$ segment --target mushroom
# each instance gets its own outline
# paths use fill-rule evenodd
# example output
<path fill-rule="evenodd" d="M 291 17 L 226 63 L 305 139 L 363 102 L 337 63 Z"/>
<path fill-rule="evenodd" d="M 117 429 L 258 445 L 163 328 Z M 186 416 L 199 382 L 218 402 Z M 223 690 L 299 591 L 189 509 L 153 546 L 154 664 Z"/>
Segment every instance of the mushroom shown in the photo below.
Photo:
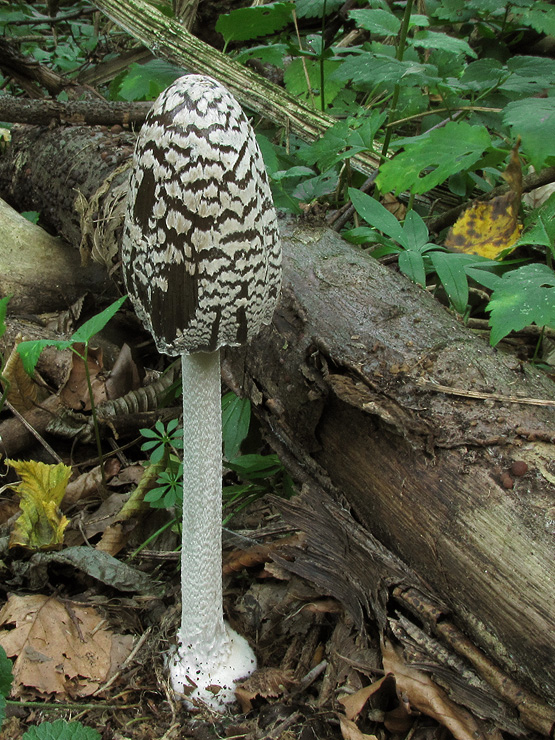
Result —
<path fill-rule="evenodd" d="M 183 471 L 182 612 L 177 649 L 169 663 L 174 691 L 219 709 L 234 699 L 234 682 L 256 669 L 255 656 L 246 639 L 230 628 L 223 620 L 221 549 L 221 495 L 222 463 L 220 347 L 245 344 L 271 321 L 281 283 L 281 250 L 274 207 L 263 160 L 252 128 L 236 100 L 223 86 L 207 76 L 187 75 L 178 79 L 157 98 L 137 138 L 126 208 L 122 246 L 123 269 L 126 285 L 138 317 L 152 334 L 159 352 L 182 356 L 183 403 Z"/>

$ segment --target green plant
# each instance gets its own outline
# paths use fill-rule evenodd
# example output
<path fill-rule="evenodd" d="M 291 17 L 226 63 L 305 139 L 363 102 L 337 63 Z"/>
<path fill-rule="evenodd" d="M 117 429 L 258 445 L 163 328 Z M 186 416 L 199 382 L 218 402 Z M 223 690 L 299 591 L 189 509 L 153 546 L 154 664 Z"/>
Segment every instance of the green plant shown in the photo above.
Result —
<path fill-rule="evenodd" d="M 46 721 L 35 727 L 31 727 L 22 735 L 22 740 L 100 740 L 101 736 L 99 732 L 76 721 L 69 722 L 61 718 L 53 722 Z M 0 646 L 0 729 L 5 718 L 5 710 L 7 703 L 18 707 L 25 703 L 7 700 L 13 682 L 12 663 L 7 656 L 4 649 Z"/>
<path fill-rule="evenodd" d="M 228 523 L 238 512 L 270 491 L 279 492 L 288 497 L 293 493 L 292 482 L 276 455 L 240 454 L 240 448 L 249 435 L 251 420 L 251 405 L 249 399 L 237 397 L 232 391 L 222 396 L 222 441 L 226 468 L 236 473 L 241 482 L 223 487 L 224 525 Z M 157 485 L 145 494 L 144 499 L 153 508 L 164 508 L 181 507 L 183 502 L 183 490 L 182 483 L 183 469 L 178 451 L 183 448 L 182 432 L 177 419 L 173 419 L 166 426 L 159 420 L 153 429 L 140 429 L 141 434 L 147 441 L 141 445 L 141 450 L 149 453 L 149 465 L 165 461 L 165 468 L 157 477 Z"/>
<path fill-rule="evenodd" d="M 398 262 L 400 270 L 415 283 L 425 287 L 427 274 L 435 272 L 443 286 L 455 310 L 462 314 L 466 312 L 468 301 L 468 284 L 466 267 L 483 261 L 480 257 L 468 255 L 447 253 L 443 247 L 429 241 L 429 234 L 427 226 L 419 214 L 414 210 L 409 211 L 402 225 L 381 203 L 366 194 L 351 188 L 349 195 L 357 212 L 371 228 L 364 226 L 353 229 L 346 233 L 346 237 L 358 243 L 371 242 L 378 242 L 382 245 L 371 252 L 376 258 L 389 254 L 398 254 Z"/>
<path fill-rule="evenodd" d="M 10 385 L 8 380 L 3 375 L 5 364 L 4 357 L 0 354 L 0 381 L 2 385 L 2 393 L 0 397 L 0 412 L 2 410 L 8 394 Z M 5 321 L 8 305 L 12 296 L 8 295 L 0 300 L 0 339 L 4 334 L 7 328 Z"/>
<path fill-rule="evenodd" d="M 157 485 L 145 494 L 144 500 L 148 502 L 152 508 L 170 508 L 182 505 L 183 497 L 183 468 L 180 457 L 177 451 L 183 448 L 182 430 L 179 426 L 179 419 L 171 419 L 166 426 L 160 421 L 156 422 L 154 429 L 145 428 L 140 430 L 141 435 L 148 440 L 141 445 L 141 451 L 150 452 L 150 465 L 165 461 L 165 468 L 159 475 L 157 479 Z"/>
<path fill-rule="evenodd" d="M 102 330 L 111 318 L 115 315 L 127 297 L 123 296 L 100 313 L 94 316 L 79 327 L 68 340 L 59 341 L 50 339 L 27 341 L 22 342 L 16 347 L 21 358 L 24 369 L 31 377 L 34 373 L 37 363 L 44 348 L 48 346 L 53 346 L 60 350 L 69 349 L 83 361 L 94 425 L 94 431 L 104 486 L 106 482 L 104 476 L 103 455 L 98 422 L 88 362 L 89 345 L 92 338 Z"/>

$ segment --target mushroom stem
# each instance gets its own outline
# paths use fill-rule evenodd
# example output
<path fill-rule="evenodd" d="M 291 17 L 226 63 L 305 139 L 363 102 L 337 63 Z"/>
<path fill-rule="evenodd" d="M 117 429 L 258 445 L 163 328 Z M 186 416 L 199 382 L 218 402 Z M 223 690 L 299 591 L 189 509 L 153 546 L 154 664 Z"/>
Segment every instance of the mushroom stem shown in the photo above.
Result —
<path fill-rule="evenodd" d="M 224 624 L 222 601 L 221 523 L 222 511 L 222 435 L 220 369 L 220 351 L 182 355 L 184 453 L 183 457 L 183 515 L 181 572 L 182 586 L 182 614 L 177 653 L 172 660 L 171 674 L 173 689 L 192 698 L 197 698 L 217 709 L 234 699 L 234 682 L 252 672 L 256 666 L 254 655 L 246 640 Z M 193 686 L 199 687 L 191 693 Z"/>
<path fill-rule="evenodd" d="M 182 355 L 183 411 L 183 434 L 185 442 L 183 454 L 183 523 L 181 572 L 182 586 L 182 631 L 187 630 L 181 637 L 193 646 L 215 644 L 221 641 L 224 634 L 222 604 L 222 550 L 221 546 L 222 508 L 222 445 L 220 351 Z"/>

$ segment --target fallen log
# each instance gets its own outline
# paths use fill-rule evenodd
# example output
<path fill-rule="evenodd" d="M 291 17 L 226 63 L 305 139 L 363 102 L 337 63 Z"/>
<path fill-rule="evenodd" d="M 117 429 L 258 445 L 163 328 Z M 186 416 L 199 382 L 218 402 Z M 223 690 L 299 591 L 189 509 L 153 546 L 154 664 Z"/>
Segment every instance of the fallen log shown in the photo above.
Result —
<path fill-rule="evenodd" d="M 272 325 L 248 349 L 227 351 L 223 369 L 225 382 L 251 397 L 265 431 L 293 474 L 306 485 L 303 499 L 281 506 L 288 521 L 308 531 L 306 550 L 292 552 L 289 567 L 315 580 L 345 603 L 361 628 L 370 613 L 383 629 L 395 627 L 398 640 L 407 627 L 391 609 L 417 615 L 416 623 L 434 632 L 434 638 L 476 671 L 492 693 L 487 709 L 484 689 L 476 689 L 482 701 L 463 700 L 479 714 L 493 718 L 516 735 L 530 728 L 546 736 L 553 732 L 555 709 L 550 705 L 555 695 L 555 500 L 555 385 L 539 370 L 487 345 L 426 293 L 325 228 L 281 220 L 285 263 L 283 295 Z M 78 128 L 20 131 L 0 163 L 0 194 L 24 208 L 40 209 L 67 239 L 80 243 L 83 223 L 97 252 L 108 266 L 117 264 L 120 202 L 125 192 L 124 166 L 131 140 L 111 140 L 108 133 Z M 378 554 L 387 560 L 387 568 L 377 568 Z M 504 705 L 503 721 L 491 706 Z"/>

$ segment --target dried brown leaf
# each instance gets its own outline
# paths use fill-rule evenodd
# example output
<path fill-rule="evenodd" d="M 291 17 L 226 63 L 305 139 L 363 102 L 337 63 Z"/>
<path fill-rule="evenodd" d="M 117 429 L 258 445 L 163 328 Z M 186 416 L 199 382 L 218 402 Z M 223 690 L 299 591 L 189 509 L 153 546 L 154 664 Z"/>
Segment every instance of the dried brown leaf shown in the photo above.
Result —
<path fill-rule="evenodd" d="M 141 387 L 141 378 L 136 364 L 133 358 L 129 345 L 124 344 L 121 349 L 110 373 L 106 381 L 106 393 L 108 399 L 115 399 L 120 397 L 131 391 Z"/>
<path fill-rule="evenodd" d="M 97 466 L 79 475 L 75 480 L 68 483 L 61 506 L 64 510 L 78 502 L 80 500 L 96 494 L 102 482 L 101 466 Z M 121 463 L 115 458 L 111 458 L 105 461 L 104 470 L 107 481 L 119 473 Z"/>
<path fill-rule="evenodd" d="M 74 353 L 71 370 L 64 386 L 60 393 L 60 398 L 65 406 L 77 411 L 88 411 L 91 407 L 87 380 L 83 360 Z M 102 374 L 103 366 L 103 354 L 102 349 L 94 349 L 89 347 L 88 351 L 87 362 L 95 404 L 99 404 L 107 401 L 106 382 Z M 78 343 L 73 346 L 80 355 L 84 352 L 84 345 Z"/>
<path fill-rule="evenodd" d="M 276 698 L 289 691 L 294 684 L 293 672 L 289 670 L 285 670 L 278 668 L 267 667 L 257 670 L 246 680 L 237 685 L 236 692 L 236 696 L 241 705 L 243 713 L 252 710 L 252 702 L 256 697 L 267 698 Z"/>
<path fill-rule="evenodd" d="M 102 626 L 103 618 L 95 609 L 41 595 L 11 596 L 0 612 L 0 626 L 8 627 L 0 632 L 0 643 L 9 657 L 15 658 L 13 669 L 14 677 L 12 696 L 17 698 L 30 693 L 45 696 L 56 694 L 58 699 L 90 695 L 108 679 L 118 664 L 113 658 L 122 661 L 131 652 L 133 641 L 132 635 L 119 635 Z"/>
<path fill-rule="evenodd" d="M 475 718 L 467 711 L 449 699 L 445 691 L 435 684 L 429 674 L 406 663 L 402 655 L 402 651 L 385 637 L 382 644 L 382 653 L 384 672 L 393 674 L 395 678 L 398 696 L 413 710 L 415 709 L 435 719 L 449 730 L 457 740 L 475 740 L 484 736 Z"/>
<path fill-rule="evenodd" d="M 354 722 L 340 715 L 340 727 L 343 739 L 346 740 L 377 740 L 376 735 L 371 735 L 363 733 Z"/>
<path fill-rule="evenodd" d="M 18 412 L 22 413 L 33 408 L 41 402 L 47 395 L 46 391 L 38 386 L 23 368 L 21 357 L 17 351 L 17 345 L 15 345 L 6 361 L 2 375 L 9 384 L 7 399 Z"/>
<path fill-rule="evenodd" d="M 340 698 L 339 702 L 344 706 L 347 719 L 354 720 L 361 712 L 369 698 L 380 690 L 384 682 L 388 680 L 388 676 L 384 676 L 368 686 L 364 687 L 352 694 Z"/>

